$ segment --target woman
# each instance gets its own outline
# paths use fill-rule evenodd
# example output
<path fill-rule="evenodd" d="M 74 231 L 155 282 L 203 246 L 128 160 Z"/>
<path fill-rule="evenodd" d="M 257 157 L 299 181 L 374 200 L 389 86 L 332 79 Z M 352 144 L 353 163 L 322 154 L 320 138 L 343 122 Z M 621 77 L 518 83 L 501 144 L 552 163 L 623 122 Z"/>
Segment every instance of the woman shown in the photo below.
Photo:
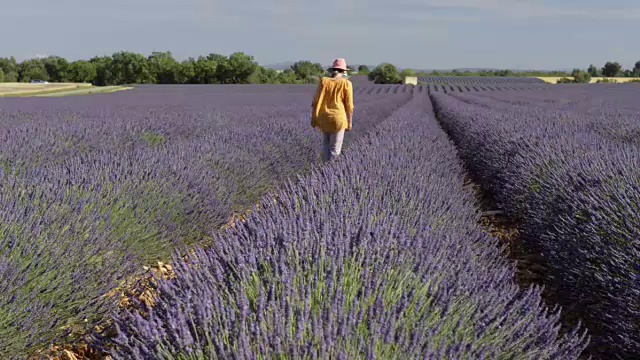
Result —
<path fill-rule="evenodd" d="M 313 128 L 317 128 L 323 132 L 323 144 L 322 157 L 323 161 L 329 161 L 340 155 L 345 131 L 350 131 L 352 128 L 352 118 L 354 110 L 352 83 L 345 77 L 348 69 L 345 59 L 339 58 L 334 60 L 332 66 L 328 69 L 332 77 L 324 77 L 320 78 L 316 94 L 312 103 L 312 119 L 311 124 Z"/>

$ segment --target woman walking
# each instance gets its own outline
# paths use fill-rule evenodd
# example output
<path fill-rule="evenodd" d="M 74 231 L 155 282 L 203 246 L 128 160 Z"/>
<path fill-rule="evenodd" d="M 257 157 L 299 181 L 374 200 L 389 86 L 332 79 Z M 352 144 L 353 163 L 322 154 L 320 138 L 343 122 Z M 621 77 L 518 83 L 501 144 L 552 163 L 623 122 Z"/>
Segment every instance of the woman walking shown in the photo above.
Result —
<path fill-rule="evenodd" d="M 354 110 L 353 95 L 353 89 L 351 81 L 346 78 L 346 74 L 348 69 L 345 59 L 339 58 L 334 60 L 332 66 L 328 69 L 332 77 L 324 77 L 320 78 L 316 94 L 312 103 L 312 117 L 311 124 L 313 128 L 317 128 L 323 132 L 323 140 L 322 157 L 323 161 L 329 161 L 340 155 L 345 131 L 350 131 L 352 128 L 352 118 Z"/>

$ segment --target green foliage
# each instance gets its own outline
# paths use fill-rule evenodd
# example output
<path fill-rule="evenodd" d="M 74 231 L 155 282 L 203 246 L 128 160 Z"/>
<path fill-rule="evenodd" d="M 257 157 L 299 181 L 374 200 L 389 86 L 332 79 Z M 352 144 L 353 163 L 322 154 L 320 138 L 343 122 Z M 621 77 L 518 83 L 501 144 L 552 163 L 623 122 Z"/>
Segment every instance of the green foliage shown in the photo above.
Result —
<path fill-rule="evenodd" d="M 206 57 L 200 56 L 197 60 L 193 61 L 194 78 L 191 79 L 190 83 L 195 84 L 213 84 L 218 83 L 218 68 L 219 64 L 215 57 L 211 54 Z"/>
<path fill-rule="evenodd" d="M 603 78 L 604 77 L 616 77 L 617 75 L 621 73 L 622 67 L 618 62 L 607 62 L 601 70 Z"/>
<path fill-rule="evenodd" d="M 370 71 L 369 67 L 365 65 L 361 65 L 357 67 L 358 74 L 359 73 L 367 75 Z"/>
<path fill-rule="evenodd" d="M 278 74 L 278 79 L 279 83 L 284 84 L 295 84 L 297 81 L 297 79 L 294 71 L 290 69 L 287 69 L 282 72 Z"/>
<path fill-rule="evenodd" d="M 112 75 L 115 84 L 140 84 L 151 83 L 153 82 L 153 78 L 147 58 L 140 54 L 122 51 L 112 55 L 112 60 L 109 69 Z"/>
<path fill-rule="evenodd" d="M 68 82 L 69 80 L 68 76 L 69 64 L 67 60 L 61 57 L 57 56 L 51 56 L 42 60 L 45 69 L 48 75 L 50 81 L 55 82 Z"/>
<path fill-rule="evenodd" d="M 317 63 L 313 63 L 309 61 L 298 61 L 291 66 L 291 70 L 295 73 L 297 80 L 306 83 L 311 83 L 316 82 L 317 78 L 323 75 L 325 71 L 321 64 Z"/>
<path fill-rule="evenodd" d="M 151 146 L 157 146 L 166 143 L 166 138 L 164 135 L 153 132 L 147 131 L 149 132 L 143 132 L 142 134 L 142 138 L 145 142 Z"/>
<path fill-rule="evenodd" d="M 402 79 L 398 70 L 393 64 L 387 63 L 383 63 L 378 65 L 375 69 L 368 74 L 368 78 L 376 84 L 398 84 L 402 82 Z"/>
<path fill-rule="evenodd" d="M 156 83 L 163 84 L 174 84 L 184 82 L 183 74 L 180 71 L 181 64 L 175 60 L 171 52 L 153 52 L 148 58 L 151 73 L 153 74 Z"/>
<path fill-rule="evenodd" d="M 1 67 L 0 69 L 0 82 L 4 82 L 4 73 Z"/>
<path fill-rule="evenodd" d="M 574 69 L 572 73 L 573 78 L 575 83 L 588 83 L 591 81 L 591 77 L 590 73 L 579 69 Z"/>
<path fill-rule="evenodd" d="M 618 82 L 614 79 L 609 79 L 605 77 L 602 79 L 600 79 L 595 82 L 598 83 L 616 83 Z"/>
<path fill-rule="evenodd" d="M 558 84 L 564 84 L 571 83 L 575 83 L 575 80 L 565 77 L 559 79 L 555 82 Z"/>
<path fill-rule="evenodd" d="M 254 57 L 241 52 L 237 52 L 230 55 L 228 59 L 223 56 L 213 59 L 218 62 L 218 71 L 217 71 L 219 83 L 226 84 L 249 84 L 249 79 L 259 66 L 254 60 Z"/>
<path fill-rule="evenodd" d="M 24 82 L 29 82 L 33 80 L 41 80 L 48 81 L 50 78 L 45 67 L 45 62 L 41 59 L 29 59 L 18 64 L 19 81 Z"/>
<path fill-rule="evenodd" d="M 321 64 L 305 60 L 298 61 L 285 71 L 277 71 L 260 66 L 253 57 L 242 52 L 233 53 L 229 56 L 213 53 L 195 58 L 192 57 L 180 62 L 174 58 L 171 52 L 154 52 L 148 56 L 131 52 L 121 51 L 109 56 L 94 57 L 87 61 L 81 60 L 70 63 L 62 57 L 54 56 L 38 59 L 28 59 L 18 64 L 14 57 L 0 59 L 0 70 L 4 75 L 3 82 L 28 82 L 32 80 L 44 80 L 54 82 L 83 82 L 101 86 L 131 84 L 301 84 L 315 83 L 323 74 L 324 70 Z M 494 70 L 472 71 L 453 70 L 448 72 L 417 73 L 409 68 L 399 72 L 393 64 L 383 63 L 371 71 L 367 65 L 357 65 L 358 72 L 369 77 L 374 82 L 392 84 L 401 83 L 403 78 L 409 76 L 472 76 L 531 77 L 544 76 L 567 77 L 569 73 L 561 72 Z M 640 77 L 640 61 L 637 61 L 632 69 L 624 70 L 618 62 L 607 62 L 600 71 L 592 63 L 586 71 L 580 71 L 577 82 L 587 82 L 587 78 L 599 76 L 610 77 L 619 76 Z M 571 79 L 561 79 L 558 83 L 569 83 Z"/>
<path fill-rule="evenodd" d="M 203 234 L 189 220 L 189 198 L 179 193 L 168 194 L 158 191 L 158 184 L 149 182 L 136 188 L 123 188 L 114 193 L 114 188 L 106 187 L 97 192 L 84 186 L 71 186 L 63 198 L 55 199 L 36 194 L 38 202 L 34 204 L 37 218 L 47 211 L 53 225 L 34 232 L 22 223 L 6 222 L 0 224 L 0 242 L 16 244 L 4 249 L 1 255 L 8 265 L 25 275 L 23 284 L 14 301 L 0 306 L 0 335 L 2 339 L 11 339 L 7 347 L 0 348 L 0 359 L 22 359 L 26 350 L 39 350 L 47 344 L 42 340 L 35 341 L 28 337 L 31 330 L 42 339 L 57 339 L 68 330 L 73 334 L 64 340 L 75 340 L 77 335 L 89 331 L 88 326 L 102 320 L 107 310 L 99 297 L 105 292 L 105 284 L 115 285 L 117 270 L 110 274 L 110 278 L 104 278 L 106 268 L 118 269 L 124 259 L 134 259 L 140 263 L 150 263 L 167 258 L 172 253 L 177 237 L 188 242 L 202 239 Z M 55 318 L 67 320 L 52 328 L 35 323 L 23 322 L 31 311 L 43 311 L 42 324 L 52 321 L 45 315 L 55 313 Z M 95 234 L 114 239 L 120 239 L 120 243 L 106 243 L 84 246 Z M 171 235 L 165 235 L 161 224 L 168 218 L 178 231 Z M 22 188 L 20 202 L 29 203 L 29 191 Z M 24 211 L 34 211 L 32 207 Z"/>
<path fill-rule="evenodd" d="M 94 85 L 102 86 L 111 85 L 115 85 L 111 71 L 112 61 L 111 57 L 105 56 L 100 57 L 95 57 L 89 60 L 94 65 L 96 70 L 96 76 L 94 81 Z"/>
<path fill-rule="evenodd" d="M 254 73 L 250 76 L 249 82 L 253 84 L 276 84 L 280 83 L 279 75 L 277 71 L 272 69 L 268 69 L 263 67 L 258 67 Z"/>
<path fill-rule="evenodd" d="M 0 58 L 0 69 L 4 73 L 4 82 L 18 82 L 19 80 L 18 65 L 15 58 L 11 57 L 12 58 Z"/>
<path fill-rule="evenodd" d="M 90 83 L 94 81 L 97 76 L 97 72 L 95 64 L 88 61 L 83 60 L 79 60 L 70 64 L 68 70 L 68 78 L 70 82 Z"/>
<path fill-rule="evenodd" d="M 400 74 L 401 78 L 409 77 L 412 76 L 416 76 L 416 72 L 414 70 L 410 69 L 404 69 Z"/>

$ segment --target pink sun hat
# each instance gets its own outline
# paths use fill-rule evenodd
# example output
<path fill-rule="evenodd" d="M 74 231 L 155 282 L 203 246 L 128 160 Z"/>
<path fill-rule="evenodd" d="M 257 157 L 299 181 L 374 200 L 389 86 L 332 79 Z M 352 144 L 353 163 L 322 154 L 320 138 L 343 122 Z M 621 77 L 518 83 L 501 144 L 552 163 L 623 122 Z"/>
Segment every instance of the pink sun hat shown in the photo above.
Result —
<path fill-rule="evenodd" d="M 343 58 L 336 58 L 333 62 L 332 67 L 331 65 L 330 69 L 336 69 L 345 71 L 349 70 L 347 66 L 346 60 Z"/>

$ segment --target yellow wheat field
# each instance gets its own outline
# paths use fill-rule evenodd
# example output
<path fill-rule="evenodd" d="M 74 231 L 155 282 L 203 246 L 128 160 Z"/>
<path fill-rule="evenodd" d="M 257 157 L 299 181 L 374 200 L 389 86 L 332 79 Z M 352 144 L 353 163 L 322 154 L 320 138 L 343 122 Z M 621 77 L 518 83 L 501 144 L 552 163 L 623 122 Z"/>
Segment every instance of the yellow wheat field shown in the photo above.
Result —
<path fill-rule="evenodd" d="M 615 81 L 617 83 L 623 83 L 628 82 L 634 80 L 638 80 L 638 78 L 616 77 L 612 77 L 614 78 L 607 78 L 607 79 Z M 563 78 L 565 77 L 536 77 L 548 83 L 556 84 L 558 80 Z M 602 77 L 592 77 L 590 83 L 595 83 L 599 80 L 605 79 Z M 573 79 L 573 77 L 569 76 L 565 78 Z"/>

